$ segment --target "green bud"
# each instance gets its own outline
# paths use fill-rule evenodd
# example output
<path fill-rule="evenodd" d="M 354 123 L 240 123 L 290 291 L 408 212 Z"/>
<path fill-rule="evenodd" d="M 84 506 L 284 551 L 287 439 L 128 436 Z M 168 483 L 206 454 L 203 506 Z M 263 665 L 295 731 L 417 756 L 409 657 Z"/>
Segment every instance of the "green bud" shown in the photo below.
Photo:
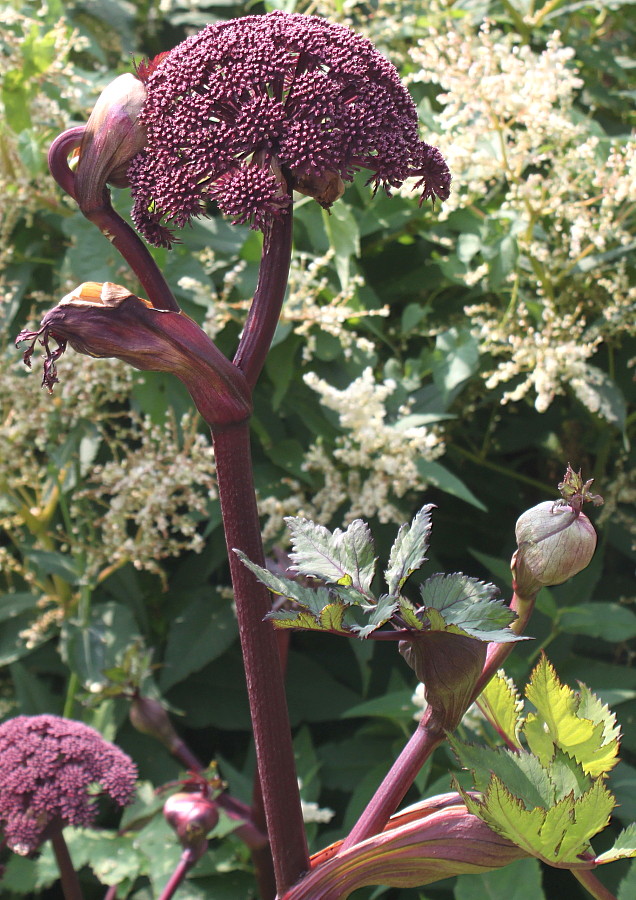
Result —
<path fill-rule="evenodd" d="M 516 536 L 518 549 L 514 555 L 512 568 L 515 578 L 515 590 L 522 596 L 527 597 L 537 593 L 541 587 L 561 584 L 587 567 L 595 551 L 597 540 L 596 532 L 587 516 L 564 502 L 545 501 L 522 514 L 516 524 Z"/>

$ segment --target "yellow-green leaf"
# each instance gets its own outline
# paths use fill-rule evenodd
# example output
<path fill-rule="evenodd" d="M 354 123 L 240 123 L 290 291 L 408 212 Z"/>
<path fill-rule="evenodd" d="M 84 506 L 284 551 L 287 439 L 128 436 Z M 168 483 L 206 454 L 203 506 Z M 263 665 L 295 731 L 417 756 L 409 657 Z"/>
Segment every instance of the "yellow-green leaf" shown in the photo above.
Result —
<path fill-rule="evenodd" d="M 500 670 L 482 692 L 477 701 L 481 710 L 497 731 L 505 737 L 509 743 L 520 749 L 519 732 L 522 722 L 521 712 L 523 708 L 523 702 L 517 691 L 513 681 Z"/>

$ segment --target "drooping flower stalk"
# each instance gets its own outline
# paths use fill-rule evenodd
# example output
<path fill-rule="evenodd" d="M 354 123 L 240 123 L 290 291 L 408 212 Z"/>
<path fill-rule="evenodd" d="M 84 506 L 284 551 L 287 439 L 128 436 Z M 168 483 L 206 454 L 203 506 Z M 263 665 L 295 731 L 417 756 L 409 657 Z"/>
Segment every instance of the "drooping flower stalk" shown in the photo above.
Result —
<path fill-rule="evenodd" d="M 84 215 L 99 228 L 102 233 L 121 254 L 134 272 L 156 309 L 179 311 L 179 307 L 163 275 L 148 250 L 134 230 L 113 209 L 108 194 L 104 192 L 101 206 L 82 209 L 75 183 L 75 175 L 69 166 L 68 158 L 71 153 L 79 149 L 87 126 L 78 126 L 64 132 L 55 139 L 50 147 L 48 160 L 51 173 L 63 190 L 76 200 Z"/>

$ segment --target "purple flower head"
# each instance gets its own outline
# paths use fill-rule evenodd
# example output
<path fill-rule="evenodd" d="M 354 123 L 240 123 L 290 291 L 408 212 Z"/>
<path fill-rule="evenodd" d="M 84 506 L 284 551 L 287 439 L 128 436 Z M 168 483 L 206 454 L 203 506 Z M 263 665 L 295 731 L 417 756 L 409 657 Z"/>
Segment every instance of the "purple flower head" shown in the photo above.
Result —
<path fill-rule="evenodd" d="M 291 188 L 314 197 L 326 208 L 342 193 L 343 185 L 361 168 L 371 169 L 373 186 L 398 187 L 410 176 L 416 176 L 423 198 L 448 198 L 451 177 L 440 151 L 419 139 L 416 109 L 394 66 L 366 39 L 343 27 L 317 17 L 277 12 L 210 25 L 169 52 L 138 68 L 138 77 L 145 82 L 147 97 L 138 122 L 147 129 L 147 143 L 127 172 L 134 198 L 133 219 L 140 232 L 153 244 L 169 246 L 173 239 L 169 227 L 183 227 L 192 217 L 205 213 L 206 200 L 214 199 L 223 213 L 259 229 L 289 209 Z"/>
<path fill-rule="evenodd" d="M 88 787 L 99 783 L 103 792 L 123 806 L 133 798 L 137 767 L 128 756 L 90 727 L 78 722 L 51 715 L 17 717 L 0 724 L 0 823 L 8 846 L 19 855 L 32 854 L 53 831 L 68 824 L 83 826 L 91 825 L 97 813 L 95 794 L 88 794 Z"/>

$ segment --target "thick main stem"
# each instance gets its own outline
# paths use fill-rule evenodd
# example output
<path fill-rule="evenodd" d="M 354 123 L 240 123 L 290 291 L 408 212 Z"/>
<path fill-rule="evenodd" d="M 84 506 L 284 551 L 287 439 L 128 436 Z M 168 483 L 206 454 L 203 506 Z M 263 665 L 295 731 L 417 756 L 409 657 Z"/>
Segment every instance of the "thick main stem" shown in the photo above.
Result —
<path fill-rule="evenodd" d="M 259 775 L 277 885 L 279 893 L 290 887 L 309 866 L 308 855 L 282 673 L 274 627 L 263 619 L 272 607 L 269 593 L 240 561 L 233 551 L 237 548 L 258 565 L 265 566 L 252 474 L 248 421 L 213 431 L 218 488 L 224 524 L 246 676 Z"/>

